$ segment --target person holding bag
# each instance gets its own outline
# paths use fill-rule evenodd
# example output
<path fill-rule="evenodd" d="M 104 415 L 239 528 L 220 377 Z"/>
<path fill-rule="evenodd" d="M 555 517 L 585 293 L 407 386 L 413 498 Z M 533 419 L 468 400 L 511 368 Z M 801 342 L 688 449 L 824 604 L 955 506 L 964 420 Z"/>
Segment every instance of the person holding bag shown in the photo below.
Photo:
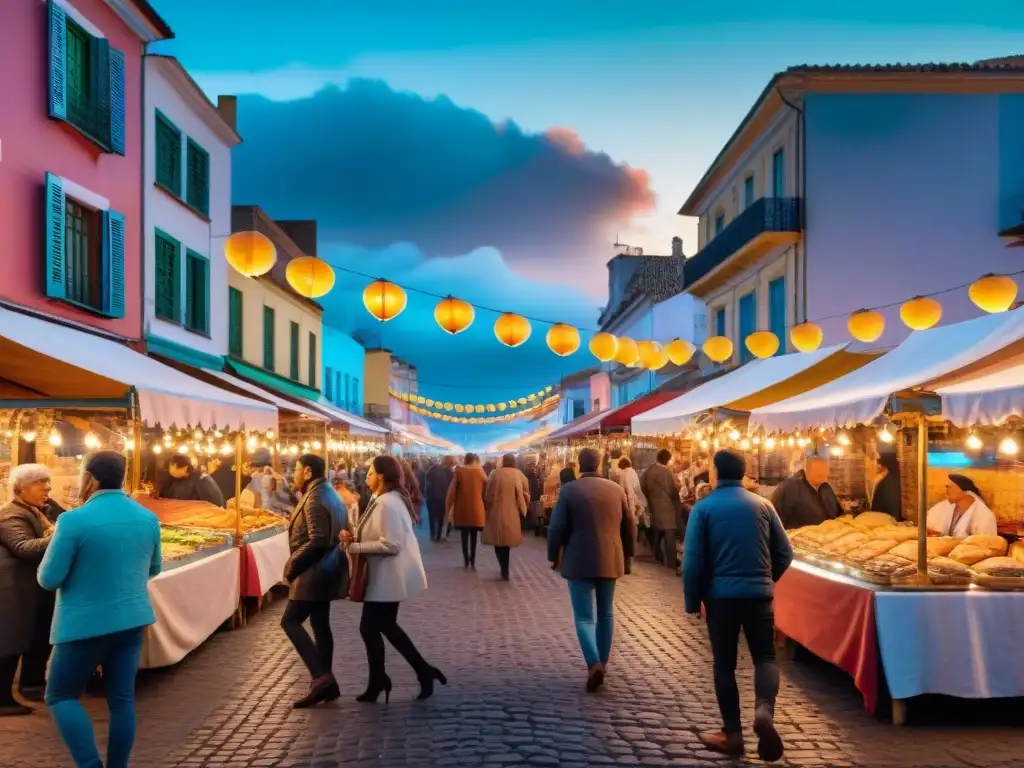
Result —
<path fill-rule="evenodd" d="M 300 496 L 289 522 L 289 543 L 291 555 L 285 566 L 284 577 L 289 585 L 289 600 L 281 621 L 281 626 L 309 671 L 312 678 L 309 691 L 292 706 L 296 708 L 305 708 L 340 697 L 340 690 L 332 671 L 334 641 L 330 623 L 330 602 L 346 598 L 349 586 L 348 560 L 338 547 L 339 536 L 348 529 L 347 510 L 337 494 L 326 479 L 326 465 L 323 458 L 313 454 L 303 454 L 296 462 L 293 483 Z M 313 632 L 312 639 L 303 625 L 308 618 Z"/>
<path fill-rule="evenodd" d="M 404 487 L 401 464 L 392 456 L 382 455 L 373 459 L 365 482 L 374 494 L 365 513 L 360 517 L 354 534 L 344 530 L 339 538 L 353 560 L 353 576 L 349 594 L 350 601 L 364 602 L 359 630 L 366 648 L 369 676 L 368 688 L 356 700 L 362 702 L 375 702 L 381 693 L 389 700 L 392 683 L 386 672 L 384 637 L 400 653 L 415 671 L 421 687 L 419 700 L 432 696 L 435 680 L 445 686 L 448 681 L 441 671 L 427 663 L 396 620 L 401 601 L 414 597 L 428 587 L 419 547 L 412 524 L 411 501 Z"/>

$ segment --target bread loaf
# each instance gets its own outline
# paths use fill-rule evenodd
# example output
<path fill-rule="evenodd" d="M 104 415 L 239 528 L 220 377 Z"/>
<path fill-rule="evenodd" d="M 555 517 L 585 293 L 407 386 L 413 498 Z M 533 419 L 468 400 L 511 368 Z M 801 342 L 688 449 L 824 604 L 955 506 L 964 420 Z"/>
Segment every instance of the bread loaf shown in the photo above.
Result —
<path fill-rule="evenodd" d="M 1009 556 L 1018 561 L 1024 563 L 1024 542 L 1018 541 L 1011 545 L 1009 552 Z"/>
<path fill-rule="evenodd" d="M 966 543 L 966 541 L 958 545 L 949 553 L 949 558 L 955 561 L 969 566 L 982 561 L 993 556 L 990 550 L 976 545 Z"/>
<path fill-rule="evenodd" d="M 1008 541 L 997 535 L 980 534 L 969 536 L 964 540 L 963 544 L 978 546 L 986 549 L 991 553 L 990 557 L 1002 556 L 1006 554 L 1008 549 Z"/>
<path fill-rule="evenodd" d="M 893 516 L 886 513 L 868 511 L 857 516 L 854 520 L 856 525 L 871 528 L 875 528 L 883 526 L 892 526 L 896 524 L 896 520 Z"/>
<path fill-rule="evenodd" d="M 959 540 L 949 537 L 929 537 L 927 541 L 927 559 L 948 556 L 958 544 Z M 890 551 L 890 554 L 905 558 L 912 561 L 916 561 L 918 557 L 918 540 L 904 541 Z"/>
<path fill-rule="evenodd" d="M 845 534 L 823 548 L 826 552 L 842 556 L 855 549 L 868 541 L 869 537 L 866 532 L 854 531 Z"/>
<path fill-rule="evenodd" d="M 916 528 L 901 526 L 881 526 L 869 530 L 874 538 L 889 539 L 899 542 L 916 541 L 918 537 L 918 533 Z"/>
<path fill-rule="evenodd" d="M 865 562 L 879 556 L 887 553 L 897 545 L 897 541 L 887 540 L 872 539 L 857 547 L 846 555 L 847 558 L 856 562 Z"/>

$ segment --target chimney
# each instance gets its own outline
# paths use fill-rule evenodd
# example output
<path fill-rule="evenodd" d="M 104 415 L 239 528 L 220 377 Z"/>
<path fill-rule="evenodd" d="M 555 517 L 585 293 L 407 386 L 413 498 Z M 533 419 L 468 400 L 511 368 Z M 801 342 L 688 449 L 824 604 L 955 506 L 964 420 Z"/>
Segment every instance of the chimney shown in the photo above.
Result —
<path fill-rule="evenodd" d="M 681 238 L 676 236 L 671 239 L 671 255 L 675 258 L 684 258 L 683 247 L 683 242 Z"/>
<path fill-rule="evenodd" d="M 218 95 L 217 100 L 217 110 L 221 117 L 233 130 L 237 132 L 237 96 L 231 95 Z"/>

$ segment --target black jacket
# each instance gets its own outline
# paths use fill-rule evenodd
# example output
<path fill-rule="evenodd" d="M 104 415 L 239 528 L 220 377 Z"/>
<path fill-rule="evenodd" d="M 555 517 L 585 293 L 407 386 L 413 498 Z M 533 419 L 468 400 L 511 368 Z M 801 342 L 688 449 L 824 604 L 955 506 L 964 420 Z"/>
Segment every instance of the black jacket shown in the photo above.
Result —
<path fill-rule="evenodd" d="M 453 478 L 453 470 L 438 463 L 432 466 L 426 473 L 424 485 L 422 489 L 424 497 L 428 505 L 437 505 L 444 506 L 448 490 Z"/>
<path fill-rule="evenodd" d="M 340 557 L 341 567 L 326 573 L 322 565 L 323 558 L 339 544 L 338 537 L 341 531 L 348 529 L 347 511 L 339 496 L 324 479 L 316 481 L 301 498 L 289 521 L 289 546 L 291 554 L 285 566 L 284 577 L 289 583 L 289 599 L 304 601 L 328 601 L 341 599 L 346 596 L 348 585 L 347 557 Z"/>
<path fill-rule="evenodd" d="M 900 482 L 898 475 L 889 472 L 874 489 L 869 505 L 871 510 L 890 514 L 897 520 L 902 520 L 902 504 Z"/>
<path fill-rule="evenodd" d="M 211 476 L 197 470 L 182 478 L 171 478 L 161 495 L 162 498 L 180 500 L 202 500 L 220 507 L 225 507 L 225 499 L 217 483 Z"/>
<path fill-rule="evenodd" d="M 775 490 L 771 500 L 786 530 L 811 525 L 817 525 L 828 519 L 835 519 L 841 515 L 841 509 L 834 491 L 828 483 L 823 483 L 816 491 L 807 481 L 803 469 L 781 483 Z"/>

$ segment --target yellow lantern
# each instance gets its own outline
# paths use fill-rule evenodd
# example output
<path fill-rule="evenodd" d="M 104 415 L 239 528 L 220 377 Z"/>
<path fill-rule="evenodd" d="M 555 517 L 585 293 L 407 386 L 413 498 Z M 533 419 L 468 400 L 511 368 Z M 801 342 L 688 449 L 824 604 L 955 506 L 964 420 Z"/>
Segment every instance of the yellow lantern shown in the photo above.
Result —
<path fill-rule="evenodd" d="M 463 404 L 458 404 L 458 403 L 454 405 L 454 408 L 457 413 L 462 413 L 466 410 Z"/>
<path fill-rule="evenodd" d="M 473 322 L 475 315 L 472 305 L 460 299 L 449 296 L 440 301 L 435 308 L 434 317 L 439 326 L 449 334 L 454 335 L 468 328 Z"/>
<path fill-rule="evenodd" d="M 714 362 L 721 363 L 731 358 L 733 354 L 733 344 L 731 340 L 723 336 L 714 336 L 705 341 L 702 347 L 705 355 Z"/>
<path fill-rule="evenodd" d="M 762 359 L 773 357 L 778 351 L 780 346 L 780 341 L 776 335 L 770 331 L 758 331 L 747 336 L 744 343 L 749 352 L 757 358 Z"/>
<path fill-rule="evenodd" d="M 427 399 L 423 396 L 417 396 L 416 399 L 417 404 L 425 404 Z"/>
<path fill-rule="evenodd" d="M 657 363 L 660 361 L 662 348 L 660 344 L 654 341 L 641 341 L 637 343 L 638 356 L 641 364 L 645 369 L 657 370 Z"/>
<path fill-rule="evenodd" d="M 335 273 L 329 264 L 314 256 L 300 256 L 289 261 L 286 267 L 286 279 L 291 286 L 298 294 L 307 298 L 314 299 L 324 296 L 333 288 L 335 281 Z"/>
<path fill-rule="evenodd" d="M 520 397 L 518 400 L 518 405 L 523 406 L 527 404 L 528 400 L 524 397 Z"/>
<path fill-rule="evenodd" d="M 656 356 L 647 367 L 653 371 L 659 370 L 669 363 L 669 357 L 666 348 L 659 343 L 656 343 Z"/>
<path fill-rule="evenodd" d="M 972 301 L 985 312 L 992 313 L 1001 313 L 1007 311 L 1013 304 L 1017 295 L 1017 284 L 1011 277 L 1004 275 L 987 274 L 976 281 L 969 287 L 969 295 Z"/>
<path fill-rule="evenodd" d="M 795 348 L 800 352 L 807 353 L 815 351 L 820 347 L 823 337 L 822 329 L 814 323 L 808 322 L 804 322 L 793 327 L 790 332 L 790 340 Z"/>
<path fill-rule="evenodd" d="M 485 409 L 484 405 L 480 404 L 478 404 L 474 406 L 474 411 L 477 413 L 484 413 Z"/>
<path fill-rule="evenodd" d="M 367 286 L 363 293 L 363 303 L 368 312 L 381 322 L 385 322 L 397 316 L 407 307 L 407 297 L 405 291 L 399 285 L 383 280 L 377 280 Z"/>
<path fill-rule="evenodd" d="M 600 362 L 609 362 L 614 358 L 618 349 L 618 340 L 613 334 L 601 332 L 591 337 L 589 344 L 589 350 Z"/>
<path fill-rule="evenodd" d="M 496 411 L 496 406 L 492 403 L 490 403 L 485 406 L 488 413 L 493 413 Z"/>
<path fill-rule="evenodd" d="M 494 332 L 499 341 L 506 346 L 513 348 L 522 344 L 531 336 L 532 328 L 528 319 L 515 313 L 506 312 L 498 317 L 494 326 Z"/>
<path fill-rule="evenodd" d="M 472 404 L 465 404 L 464 407 L 466 413 L 473 413 L 474 411 L 474 405 Z"/>
<path fill-rule="evenodd" d="M 428 408 L 436 406 L 435 405 L 435 401 L 431 399 L 425 399 L 425 404 Z"/>
<path fill-rule="evenodd" d="M 639 359 L 639 352 L 636 342 L 627 337 L 620 337 L 618 340 L 617 350 L 614 360 L 619 363 L 627 366 L 635 364 Z"/>
<path fill-rule="evenodd" d="M 695 352 L 695 346 L 687 341 L 682 339 L 676 338 L 666 346 L 666 351 L 671 362 L 677 366 L 682 366 L 689 362 Z"/>
<path fill-rule="evenodd" d="M 514 409 L 518 406 L 518 402 L 514 399 L 509 401 L 509 408 L 510 406 L 513 410 Z"/>
<path fill-rule="evenodd" d="M 926 330 L 934 326 L 941 320 L 942 308 L 938 301 L 932 298 L 919 296 L 904 303 L 900 309 L 900 316 L 904 323 L 911 329 L 915 331 Z"/>
<path fill-rule="evenodd" d="M 580 345 L 580 335 L 578 330 L 574 327 L 570 325 L 562 323 L 555 323 L 548 331 L 546 337 L 547 346 L 557 355 L 564 357 L 572 354 L 577 351 Z"/>
<path fill-rule="evenodd" d="M 879 339 L 883 335 L 885 327 L 885 319 L 881 313 L 873 310 L 859 310 L 850 316 L 847 323 L 849 333 L 855 340 L 865 343 L 871 343 Z"/>
<path fill-rule="evenodd" d="M 496 406 L 498 411 L 500 412 L 504 412 L 507 408 L 507 404 L 504 402 L 499 402 Z"/>
<path fill-rule="evenodd" d="M 443 409 L 448 412 L 452 411 L 454 407 L 452 403 L 450 402 L 444 402 L 443 405 Z"/>
<path fill-rule="evenodd" d="M 224 249 L 226 261 L 238 272 L 247 277 L 254 277 L 263 275 L 270 271 L 276 262 L 277 256 L 276 250 L 271 240 L 261 233 L 254 231 L 244 231 L 232 234 L 226 240 Z"/>

